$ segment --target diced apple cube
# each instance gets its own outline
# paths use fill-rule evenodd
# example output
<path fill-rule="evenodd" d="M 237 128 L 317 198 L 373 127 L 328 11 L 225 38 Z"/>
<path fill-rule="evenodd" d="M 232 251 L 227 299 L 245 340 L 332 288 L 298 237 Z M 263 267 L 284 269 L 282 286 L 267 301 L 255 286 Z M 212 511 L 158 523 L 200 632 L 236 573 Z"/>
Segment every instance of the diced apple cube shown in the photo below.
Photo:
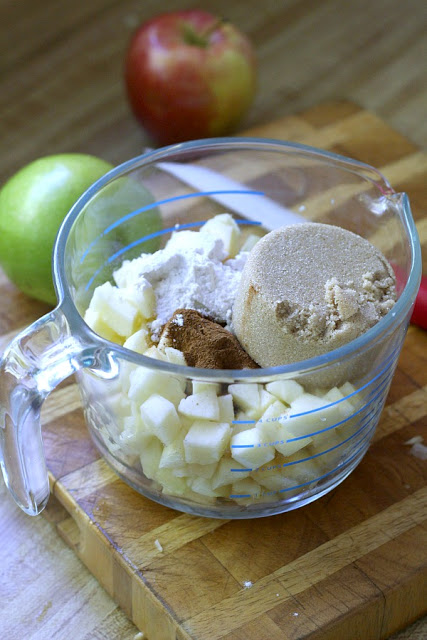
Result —
<path fill-rule="evenodd" d="M 253 410 L 258 411 L 260 404 L 260 385 L 255 383 L 237 383 L 229 385 L 228 390 L 237 406 L 244 411 L 249 412 L 247 411 Z"/>
<path fill-rule="evenodd" d="M 150 346 L 150 339 L 148 330 L 145 328 L 140 328 L 140 329 L 128 337 L 124 343 L 123 346 L 128 349 L 136 352 L 142 354 L 144 354 Z"/>
<path fill-rule="evenodd" d="M 225 250 L 229 257 L 233 257 L 238 253 L 240 240 L 241 231 L 231 215 L 227 213 L 217 215 L 209 220 L 201 227 L 200 232 L 203 235 L 208 234 L 216 238 L 221 238 Z"/>
<path fill-rule="evenodd" d="M 242 245 L 240 251 L 243 252 L 247 252 L 251 251 L 251 250 L 260 239 L 260 236 L 255 234 L 249 234 Z"/>
<path fill-rule="evenodd" d="M 217 467 L 218 462 L 214 462 L 210 464 L 205 464 L 193 463 L 187 464 L 187 477 L 201 477 L 211 479 Z"/>
<path fill-rule="evenodd" d="M 223 457 L 220 461 L 216 469 L 212 479 L 212 488 L 215 489 L 238 481 L 243 478 L 248 477 L 250 472 L 233 458 L 229 458 Z"/>
<path fill-rule="evenodd" d="M 275 456 L 275 449 L 267 443 L 263 442 L 258 428 L 252 428 L 233 435 L 231 442 L 231 452 L 232 458 L 251 470 L 260 466 L 272 460 Z"/>
<path fill-rule="evenodd" d="M 192 394 L 181 400 L 179 404 L 178 411 L 183 415 L 192 418 L 197 419 L 218 421 L 220 412 L 219 409 L 218 399 L 214 389 L 206 389 L 206 390 L 196 394 Z"/>
<path fill-rule="evenodd" d="M 301 440 L 294 440 L 288 443 L 287 440 L 292 439 L 295 435 L 289 430 L 288 423 L 289 409 L 282 403 L 276 400 L 266 411 L 261 418 L 257 425 L 263 441 L 268 443 L 285 456 L 288 456 L 308 445 L 311 441 L 311 437 L 307 437 Z"/>
<path fill-rule="evenodd" d="M 155 480 L 161 484 L 162 488 L 162 492 L 169 495 L 174 495 L 181 496 L 185 494 L 187 490 L 187 483 L 185 479 L 175 476 L 170 468 L 160 468 L 155 476 Z"/>
<path fill-rule="evenodd" d="M 217 497 L 212 497 L 206 496 L 199 493 L 194 492 L 189 486 L 186 492 L 181 496 L 186 500 L 194 502 L 198 505 L 204 504 L 208 506 L 216 503 Z"/>
<path fill-rule="evenodd" d="M 123 344 L 123 337 L 119 336 L 104 320 L 100 312 L 96 310 L 89 308 L 86 312 L 84 318 L 87 325 L 96 333 L 100 336 L 117 344 Z"/>
<path fill-rule="evenodd" d="M 177 407 L 184 394 L 185 380 L 170 375 L 163 372 L 142 367 L 137 367 L 129 374 L 129 382 L 130 382 L 128 395 L 131 401 L 135 402 L 139 406 L 149 397 L 153 394 L 159 392 Z"/>
<path fill-rule="evenodd" d="M 196 420 L 190 428 L 184 440 L 185 456 L 188 463 L 208 464 L 219 461 L 229 443 L 231 432 L 230 424 L 215 422 L 209 422 L 205 420 Z"/>
<path fill-rule="evenodd" d="M 181 469 L 185 464 L 185 455 L 183 441 L 182 437 L 178 436 L 177 438 L 165 446 L 162 453 L 159 464 L 159 468 L 171 468 L 175 469 L 179 468 Z"/>
<path fill-rule="evenodd" d="M 219 422 L 225 422 L 232 423 L 234 419 L 234 412 L 233 399 L 231 394 L 226 394 L 217 398 L 219 407 Z"/>
<path fill-rule="evenodd" d="M 153 394 L 141 405 L 140 410 L 142 420 L 148 432 L 154 435 L 165 445 L 169 444 L 177 438 L 181 428 L 181 423 L 174 405 L 169 399 L 157 394 Z"/>
<path fill-rule="evenodd" d="M 129 336 L 135 331 L 137 322 L 138 312 L 137 308 L 127 301 L 121 290 L 113 286 L 110 282 L 106 282 L 96 288 L 93 295 L 89 307 L 99 312 L 104 322 L 117 334 L 125 338 Z"/>
<path fill-rule="evenodd" d="M 157 438 L 153 437 L 146 442 L 144 447 L 140 454 L 140 460 L 142 469 L 145 476 L 150 479 L 154 479 L 159 469 L 159 465 L 163 449 L 162 443 Z"/>
<path fill-rule="evenodd" d="M 297 452 L 287 458 L 283 466 L 282 471 L 284 476 L 290 479 L 294 479 L 297 483 L 301 483 L 315 481 L 321 476 L 323 472 L 316 459 L 305 459 L 310 457 L 304 455 L 304 452 Z"/>
<path fill-rule="evenodd" d="M 295 479 L 291 479 L 282 474 L 281 470 L 278 469 L 273 471 L 256 475 L 257 479 L 260 484 L 270 490 L 278 492 L 284 489 L 292 487 L 296 485 Z"/>
<path fill-rule="evenodd" d="M 250 498 L 259 498 L 261 493 L 261 489 L 259 485 L 253 478 L 249 477 L 240 480 L 232 484 L 231 491 L 231 497 L 235 497 L 235 499 L 238 499 L 238 496 Z"/>
<path fill-rule="evenodd" d="M 354 385 L 347 381 L 348 382 L 346 382 L 338 388 L 343 394 L 345 396 L 351 396 L 351 398 L 348 398 L 348 401 L 355 405 L 357 404 L 357 399 L 358 395 L 356 393 L 357 389 Z"/>
<path fill-rule="evenodd" d="M 217 396 L 220 391 L 220 384 L 201 380 L 193 380 L 192 384 L 192 388 L 193 394 L 200 393 L 207 390 L 214 391 Z"/>
<path fill-rule="evenodd" d="M 119 268 L 113 272 L 113 277 L 116 285 L 121 288 L 131 287 L 137 284 L 141 278 L 141 274 L 144 262 L 144 256 L 133 260 L 124 260 Z"/>
<path fill-rule="evenodd" d="M 204 496 L 213 497 L 220 497 L 225 493 L 220 490 L 213 490 L 211 482 L 209 479 L 201 477 L 196 477 L 194 478 L 189 478 L 187 481 L 188 486 L 195 492 Z"/>
<path fill-rule="evenodd" d="M 156 310 L 156 299 L 154 290 L 150 283 L 143 278 L 142 281 L 131 286 L 120 289 L 124 298 L 137 309 L 144 319 L 148 320 L 154 318 Z"/>
<path fill-rule="evenodd" d="M 175 348 L 171 347 L 165 347 L 165 350 L 164 350 L 167 361 L 173 364 L 181 365 L 186 366 L 186 361 L 183 352 Z"/>
<path fill-rule="evenodd" d="M 322 398 L 330 403 L 337 403 L 333 408 L 340 414 L 343 419 L 349 416 L 354 412 L 354 408 L 352 404 L 345 397 L 342 391 L 336 387 L 334 387 L 327 392 Z"/>
<path fill-rule="evenodd" d="M 327 422 L 327 416 L 322 409 L 327 406 L 328 402 L 311 394 L 304 393 L 292 402 L 289 417 L 289 431 L 297 436 L 308 435 L 330 426 Z"/>
<path fill-rule="evenodd" d="M 317 454 L 316 461 L 324 471 L 330 470 L 336 465 L 345 452 L 348 445 L 342 445 L 343 438 L 339 436 L 337 431 L 334 429 L 330 432 L 328 432 L 315 436 L 311 444 L 308 449 L 313 456 Z"/>
<path fill-rule="evenodd" d="M 143 355 L 154 359 L 166 362 L 167 360 L 165 353 L 160 350 L 156 345 L 152 345 L 145 351 Z"/>
<path fill-rule="evenodd" d="M 118 417 L 123 417 L 131 415 L 131 404 L 127 396 L 123 394 L 121 390 L 116 393 L 108 398 L 108 405 L 112 413 Z"/>
<path fill-rule="evenodd" d="M 266 390 L 262 388 L 261 387 L 260 394 L 260 415 L 262 415 L 268 408 L 270 406 L 277 400 L 276 396 L 275 396 Z"/>
<path fill-rule="evenodd" d="M 146 446 L 151 441 L 152 436 L 147 434 L 140 418 L 136 419 L 132 416 L 127 416 L 123 418 L 123 429 L 118 438 L 121 449 L 128 454 L 140 454 Z"/>
<path fill-rule="evenodd" d="M 232 436 L 236 435 L 242 432 L 252 429 L 255 425 L 255 421 L 251 421 L 248 423 L 243 422 L 241 423 L 236 423 L 232 424 Z"/>
<path fill-rule="evenodd" d="M 278 380 L 267 384 L 266 389 L 280 400 L 286 404 L 289 405 L 300 396 L 304 393 L 303 387 L 297 382 L 293 380 Z"/>

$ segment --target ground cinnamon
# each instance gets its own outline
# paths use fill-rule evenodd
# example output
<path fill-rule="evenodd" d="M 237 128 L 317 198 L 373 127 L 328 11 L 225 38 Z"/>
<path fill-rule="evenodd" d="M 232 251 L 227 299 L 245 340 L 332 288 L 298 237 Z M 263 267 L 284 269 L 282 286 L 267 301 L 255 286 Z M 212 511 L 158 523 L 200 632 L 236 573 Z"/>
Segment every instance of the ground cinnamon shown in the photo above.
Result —
<path fill-rule="evenodd" d="M 194 367 L 216 369 L 233 369 L 258 368 L 258 365 L 249 356 L 232 333 L 220 325 L 203 316 L 194 309 L 177 309 L 172 317 L 164 327 L 160 342 L 176 348 L 183 352 L 187 365 Z"/>

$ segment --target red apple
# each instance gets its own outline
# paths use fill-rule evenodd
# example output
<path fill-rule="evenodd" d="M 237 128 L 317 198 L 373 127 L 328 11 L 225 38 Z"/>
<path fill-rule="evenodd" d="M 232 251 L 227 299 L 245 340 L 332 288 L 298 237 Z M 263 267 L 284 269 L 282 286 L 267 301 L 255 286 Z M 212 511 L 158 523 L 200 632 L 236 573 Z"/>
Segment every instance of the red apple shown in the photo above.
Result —
<path fill-rule="evenodd" d="M 232 131 L 252 103 L 255 92 L 256 76 L 254 51 L 249 39 L 231 24 L 201 10 L 186 10 L 159 15 L 141 26 L 136 32 L 130 44 L 125 65 L 125 78 L 129 100 L 134 113 L 152 138 L 162 145 L 192 139 L 223 135 Z"/>

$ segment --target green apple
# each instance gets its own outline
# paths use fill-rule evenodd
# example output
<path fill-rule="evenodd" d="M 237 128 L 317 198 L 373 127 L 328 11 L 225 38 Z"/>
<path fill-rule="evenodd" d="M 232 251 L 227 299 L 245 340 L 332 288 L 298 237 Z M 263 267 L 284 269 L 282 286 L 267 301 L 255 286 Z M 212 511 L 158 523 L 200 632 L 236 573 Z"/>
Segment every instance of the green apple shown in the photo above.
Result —
<path fill-rule="evenodd" d="M 112 165 L 101 159 L 88 155 L 75 153 L 53 155 L 40 158 L 23 167 L 5 183 L 0 192 L 0 263 L 6 274 L 15 285 L 26 294 L 51 304 L 55 304 L 56 298 L 52 282 L 51 259 L 53 246 L 58 229 L 64 218 L 74 203 L 91 184 L 111 169 Z"/>
<path fill-rule="evenodd" d="M 159 236 L 149 237 L 161 229 L 162 225 L 161 215 L 152 195 L 143 183 L 140 176 L 132 175 L 123 175 L 109 182 L 92 197 L 82 209 L 70 234 L 71 244 L 75 248 L 69 266 L 69 278 L 74 292 L 74 301 L 80 312 L 84 312 L 96 287 L 108 281 L 113 281 L 112 273 L 121 266 L 122 260 L 129 260 L 138 256 L 143 252 L 147 254 L 158 249 L 161 241 Z"/>
<path fill-rule="evenodd" d="M 68 153 L 42 157 L 25 166 L 7 181 L 0 191 L 0 264 L 8 277 L 18 288 L 28 295 L 53 305 L 56 301 L 52 278 L 51 262 L 53 245 L 59 228 L 64 218 L 79 197 L 97 180 L 112 168 L 111 164 L 99 158 L 87 154 Z M 150 193 L 141 183 L 126 176 L 110 183 L 95 195 L 86 207 L 74 230 L 74 244 L 78 249 L 75 254 L 69 256 L 71 264 L 69 275 L 77 292 L 76 299 L 82 297 L 82 288 L 105 260 L 118 249 L 161 228 L 160 214 L 155 207 L 117 228 L 115 232 L 103 238 L 102 233 L 113 221 L 154 201 Z M 159 240 L 155 238 L 141 245 L 140 251 L 154 251 L 158 246 Z M 110 277 L 111 273 L 103 272 L 98 274 L 94 286 Z M 81 254 L 89 247 L 85 261 L 80 265 Z M 129 251 L 123 258 L 133 257 Z M 94 242 L 100 236 L 102 241 Z"/>

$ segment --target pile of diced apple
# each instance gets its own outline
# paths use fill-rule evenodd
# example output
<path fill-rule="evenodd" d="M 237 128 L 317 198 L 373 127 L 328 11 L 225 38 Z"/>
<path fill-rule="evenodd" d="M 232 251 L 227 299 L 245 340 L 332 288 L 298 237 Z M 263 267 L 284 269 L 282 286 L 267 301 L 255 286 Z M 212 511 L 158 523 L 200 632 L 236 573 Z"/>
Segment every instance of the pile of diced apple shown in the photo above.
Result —
<path fill-rule="evenodd" d="M 163 493 L 209 504 L 218 499 L 230 499 L 242 504 L 263 500 L 276 500 L 298 485 L 314 482 L 345 456 L 349 445 L 343 445 L 345 428 L 355 420 L 352 416 L 356 406 L 354 388 L 348 384 L 315 394 L 307 393 L 299 383 L 293 380 L 278 380 L 267 384 L 249 383 L 221 384 L 194 380 L 134 365 L 125 369 L 121 379 L 125 403 L 121 402 L 121 412 L 116 412 L 120 427 L 119 448 L 125 453 L 138 456 L 144 475 Z M 152 345 L 150 356 L 169 362 L 180 363 L 184 355 L 174 349 L 165 352 Z"/>
<path fill-rule="evenodd" d="M 354 388 L 348 383 L 338 388 L 309 393 L 295 380 L 277 379 L 266 384 L 250 383 L 219 384 L 200 380 L 190 381 L 178 372 L 174 375 L 123 361 L 120 378 L 120 393 L 111 401 L 117 421 L 118 440 L 115 444 L 123 455 L 137 456 L 145 477 L 154 483 L 154 487 L 166 494 L 200 502 L 212 502 L 218 499 L 230 499 L 244 505 L 259 500 L 277 500 L 301 484 L 314 483 L 345 457 L 352 443 L 346 443 L 358 420 L 352 416 L 360 402 Z M 156 302 L 154 292 L 148 282 L 136 287 L 123 278 L 117 287 L 108 282 L 96 288 L 84 319 L 94 331 L 106 338 L 141 354 L 176 365 L 186 365 L 183 352 L 169 346 L 152 344 L 148 323 L 156 317 Z M 207 222 L 200 230 L 220 238 L 229 257 L 237 254 L 241 243 L 240 230 L 229 214 L 222 214 Z M 239 249 L 249 250 L 259 237 L 250 235 Z"/>

